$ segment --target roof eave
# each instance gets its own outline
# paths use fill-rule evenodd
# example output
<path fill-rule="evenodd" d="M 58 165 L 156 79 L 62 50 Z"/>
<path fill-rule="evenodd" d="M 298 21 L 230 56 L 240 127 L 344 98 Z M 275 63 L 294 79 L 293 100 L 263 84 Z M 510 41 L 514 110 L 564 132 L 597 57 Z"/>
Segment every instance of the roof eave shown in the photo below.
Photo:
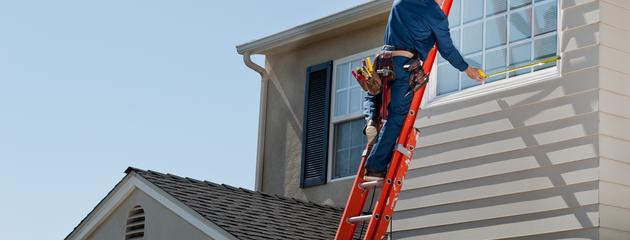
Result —
<path fill-rule="evenodd" d="M 266 51 L 304 39 L 311 37 L 367 19 L 374 16 L 388 12 L 391 6 L 392 0 L 374 0 L 340 12 L 295 27 L 248 43 L 242 44 L 237 46 L 237 52 L 242 55 L 247 54 L 262 54 Z"/>
<path fill-rule="evenodd" d="M 173 197 L 160 188 L 136 173 L 136 172 L 145 170 L 129 167 L 125 171 L 126 175 L 88 214 L 64 239 L 66 240 L 85 239 L 95 231 L 127 198 L 131 193 L 137 189 L 145 193 L 184 220 L 205 234 L 213 239 L 217 239 L 236 240 L 237 238 L 211 221 L 202 216 L 191 208 Z"/>

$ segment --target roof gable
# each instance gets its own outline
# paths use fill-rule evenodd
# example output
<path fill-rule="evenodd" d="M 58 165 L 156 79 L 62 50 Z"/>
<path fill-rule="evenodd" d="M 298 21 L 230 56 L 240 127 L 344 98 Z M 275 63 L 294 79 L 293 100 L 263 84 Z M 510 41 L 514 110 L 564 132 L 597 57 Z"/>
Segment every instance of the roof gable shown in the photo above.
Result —
<path fill-rule="evenodd" d="M 121 205 L 125 202 L 132 192 L 138 190 L 150 196 L 169 210 L 208 236 L 214 239 L 237 239 L 235 237 L 202 216 L 149 182 L 135 173 L 125 171 L 128 173 L 94 208 L 66 237 L 67 240 L 86 239 L 100 226 L 104 223 L 111 214 Z"/>
<path fill-rule="evenodd" d="M 155 185 L 239 239 L 333 239 L 336 232 L 337 225 L 342 213 L 341 209 L 274 195 L 251 191 L 246 189 L 223 185 L 151 171 L 147 171 L 136 169 L 129 169 L 133 172 Z"/>
<path fill-rule="evenodd" d="M 140 190 L 201 231 L 214 239 L 334 239 L 338 222 L 342 214 L 342 209 L 289 198 L 252 191 L 245 189 L 161 173 L 133 168 L 129 168 L 125 171 L 126 175 L 107 195 L 79 224 L 65 239 L 84 239 L 99 227 L 131 194 L 135 190 Z"/>

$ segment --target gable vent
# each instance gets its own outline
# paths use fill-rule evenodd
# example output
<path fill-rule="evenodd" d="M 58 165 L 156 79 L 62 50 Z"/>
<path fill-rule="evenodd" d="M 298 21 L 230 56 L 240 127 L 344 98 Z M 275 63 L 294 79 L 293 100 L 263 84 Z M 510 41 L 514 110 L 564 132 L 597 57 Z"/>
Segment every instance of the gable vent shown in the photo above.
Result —
<path fill-rule="evenodd" d="M 132 208 L 129 213 L 126 225 L 126 229 L 125 240 L 140 240 L 144 239 L 145 221 L 145 215 L 144 211 L 142 207 L 138 205 Z"/>

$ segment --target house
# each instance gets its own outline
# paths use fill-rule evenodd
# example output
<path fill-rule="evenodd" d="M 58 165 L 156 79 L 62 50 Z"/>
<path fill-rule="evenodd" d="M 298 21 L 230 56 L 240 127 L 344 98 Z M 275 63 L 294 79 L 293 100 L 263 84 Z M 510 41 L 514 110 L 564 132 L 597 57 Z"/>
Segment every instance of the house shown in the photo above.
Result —
<path fill-rule="evenodd" d="M 342 213 L 341 209 L 284 197 L 262 193 L 240 188 L 150 171 L 133 168 L 129 168 L 125 171 L 126 175 L 65 239 L 70 240 L 80 239 L 103 240 L 117 239 L 134 240 L 142 239 L 159 240 L 187 239 L 185 240 L 242 239 L 258 240 L 263 239 L 320 239 L 324 240 L 334 238 L 338 222 Z"/>
<path fill-rule="evenodd" d="M 392 227 L 396 239 L 630 239 L 630 178 L 625 177 L 630 170 L 630 47 L 630 0 L 455 0 L 449 18 L 453 40 L 468 62 L 491 72 L 554 55 L 563 56 L 561 61 L 495 77 L 480 85 L 455 70 L 441 58 L 437 61 L 415 126 L 421 129 L 421 135 L 397 206 Z M 360 131 L 363 125 L 361 110 L 362 92 L 350 76 L 350 70 L 357 66 L 361 58 L 374 55 L 380 47 L 391 1 L 377 0 L 238 46 L 236 51 L 243 55 L 245 64 L 261 75 L 262 82 L 256 180 L 256 190 L 338 207 L 344 207 L 365 141 Z M 251 61 L 251 55 L 264 55 L 266 63 L 262 67 Z"/>

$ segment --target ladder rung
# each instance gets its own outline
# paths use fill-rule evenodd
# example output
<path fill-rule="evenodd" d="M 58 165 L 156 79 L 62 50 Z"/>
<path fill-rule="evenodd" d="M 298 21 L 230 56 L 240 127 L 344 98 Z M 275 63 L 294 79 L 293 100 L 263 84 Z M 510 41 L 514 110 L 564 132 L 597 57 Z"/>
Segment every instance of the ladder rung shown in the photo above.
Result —
<path fill-rule="evenodd" d="M 350 217 L 348 220 L 348 222 L 353 223 L 358 223 L 368 221 L 372 218 L 372 215 L 364 215 L 362 216 Z"/>
<path fill-rule="evenodd" d="M 359 187 L 363 189 L 379 187 L 383 186 L 383 182 L 382 180 L 378 180 L 376 181 L 372 181 L 364 182 L 359 184 Z"/>

